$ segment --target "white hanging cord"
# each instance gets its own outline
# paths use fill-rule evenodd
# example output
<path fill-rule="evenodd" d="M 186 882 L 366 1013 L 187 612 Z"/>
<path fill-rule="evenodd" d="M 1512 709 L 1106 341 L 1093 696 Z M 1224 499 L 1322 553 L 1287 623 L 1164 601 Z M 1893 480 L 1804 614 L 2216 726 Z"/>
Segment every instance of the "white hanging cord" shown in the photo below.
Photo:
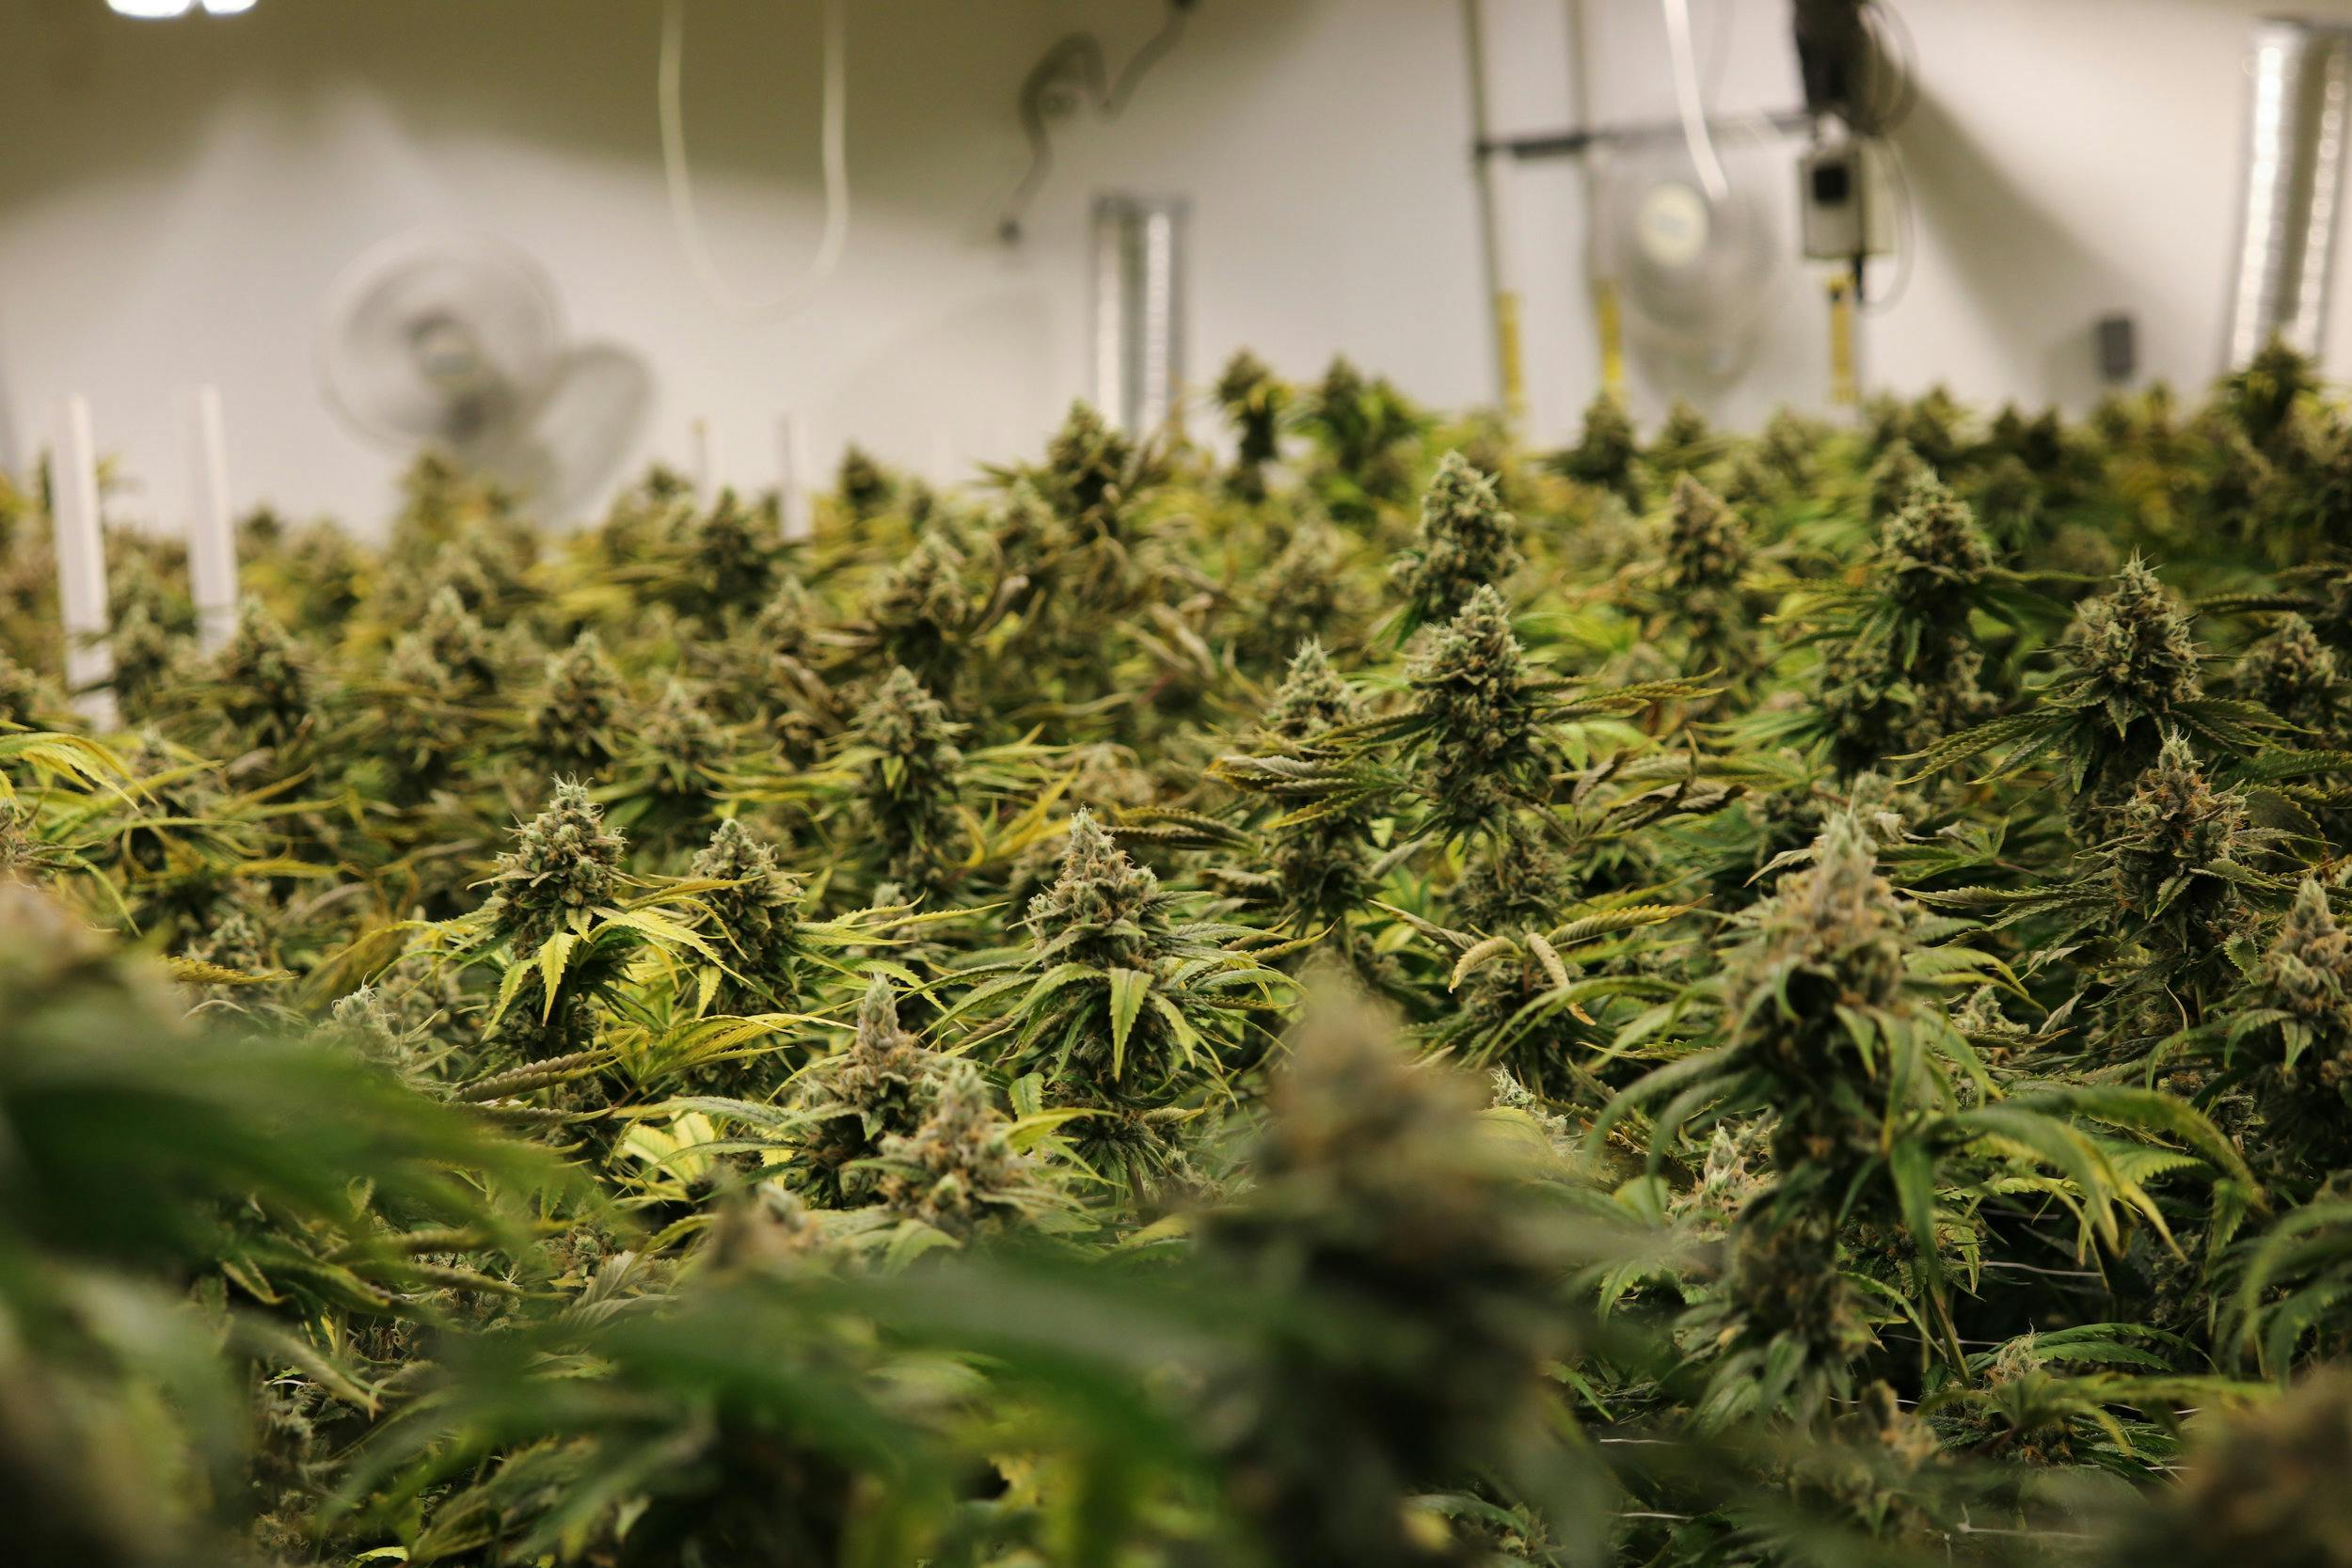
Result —
<path fill-rule="evenodd" d="M 1710 137 L 1700 85 L 1688 0 L 1661 0 L 1677 104 L 1688 148 L 1701 182 L 1709 198 L 1720 203 L 1727 196 L 1727 182 Z"/>
<path fill-rule="evenodd" d="M 681 83 L 684 41 L 684 0 L 665 0 L 658 85 L 665 179 L 673 223 L 691 267 L 703 289 L 722 308 L 739 314 L 765 314 L 803 308 L 837 267 L 849 238 L 850 193 L 846 153 L 846 23 L 844 0 L 823 0 L 824 57 L 821 146 L 826 208 L 824 229 L 805 277 L 768 296 L 747 296 L 734 290 L 718 267 L 699 220 L 692 192 L 683 113 Z"/>

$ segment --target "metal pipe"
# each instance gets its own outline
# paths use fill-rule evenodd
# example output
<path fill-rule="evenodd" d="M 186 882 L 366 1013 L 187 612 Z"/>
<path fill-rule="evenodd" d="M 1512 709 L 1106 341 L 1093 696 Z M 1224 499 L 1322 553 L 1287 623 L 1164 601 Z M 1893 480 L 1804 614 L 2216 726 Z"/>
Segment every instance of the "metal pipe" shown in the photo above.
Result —
<path fill-rule="evenodd" d="M 2270 18 L 2257 23 L 2252 36 L 2245 182 L 2236 268 L 2224 348 L 2226 368 L 2241 368 L 2275 337 L 2305 354 L 2316 355 L 2323 345 L 2344 149 L 2347 99 L 2352 97 L 2352 26 L 2295 18 Z"/>
<path fill-rule="evenodd" d="M 1508 421 L 1517 426 L 1525 414 L 1525 390 L 1518 293 L 1510 283 L 1500 170 L 1494 160 L 1481 155 L 1473 160 L 1484 278 L 1489 307 L 1498 401 Z M 1480 0 L 1461 0 L 1474 148 L 1484 148 L 1491 136 Z"/>

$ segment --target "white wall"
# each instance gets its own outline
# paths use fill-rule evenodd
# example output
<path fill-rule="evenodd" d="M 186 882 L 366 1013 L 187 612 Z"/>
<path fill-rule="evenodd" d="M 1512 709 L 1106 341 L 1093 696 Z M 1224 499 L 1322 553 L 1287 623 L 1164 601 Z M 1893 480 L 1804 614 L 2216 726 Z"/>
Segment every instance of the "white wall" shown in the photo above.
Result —
<path fill-rule="evenodd" d="M 244 18 L 143 24 L 108 17 L 100 0 L 0 0 L 0 463 L 21 464 L 40 448 L 65 392 L 91 395 L 103 439 L 150 488 L 131 504 L 173 519 L 186 492 L 177 395 L 200 379 L 224 387 L 237 495 L 364 519 L 387 503 L 392 459 L 355 442 L 323 409 L 312 361 L 316 310 L 340 265 L 383 235 L 429 221 L 495 228 L 549 267 L 578 334 L 642 355 L 658 388 L 644 454 L 682 455 L 691 417 L 715 420 L 727 477 L 756 484 L 772 474 L 772 416 L 801 409 L 824 451 L 850 437 L 919 468 L 1030 447 L 1087 380 L 1086 206 L 1100 187 L 1184 192 L 1195 200 L 1192 365 L 1202 375 L 1241 343 L 1302 377 L 1342 349 L 1439 405 L 1478 400 L 1492 386 L 1469 166 L 1468 74 L 1455 0 L 1211 0 L 1120 121 L 1062 126 L 1057 166 L 1017 251 L 993 238 L 994 208 L 1025 165 L 1012 95 L 1031 61 L 1071 26 L 1100 29 L 1117 60 L 1155 24 L 1155 0 L 851 0 L 850 150 L 856 214 L 845 272 L 812 312 L 786 322 L 730 317 L 697 292 L 667 226 L 652 91 L 658 9 L 649 0 L 263 0 Z M 2093 392 L 2089 325 L 2106 309 L 2137 314 L 2148 370 L 2194 385 L 2212 372 L 2236 191 L 2244 33 L 2264 0 L 1895 0 L 1917 39 L 1926 98 L 1902 140 L 1919 198 L 1920 255 L 1907 293 L 1867 333 L 1870 374 L 1912 389 L 1943 378 L 1972 398 L 2083 401 Z M 686 86 L 697 179 L 721 259 L 744 287 L 805 259 L 818 230 L 815 3 L 691 0 Z M 1582 189 L 1572 165 L 1518 166 L 1507 182 L 1511 260 L 1525 294 L 1535 433 L 1565 432 L 1597 379 L 1581 276 Z M 1573 116 L 1562 0 L 1486 0 L 1499 128 L 1550 129 Z M 1692 0 L 1718 110 L 1785 106 L 1797 96 L 1783 0 Z M 1667 114 L 1662 33 L 1651 0 L 1588 0 L 1597 118 Z M 1825 362 L 1818 278 L 1791 262 L 1754 377 L 1721 402 L 1740 420 L 1782 396 L 1819 402 Z M 2352 345 L 2352 291 L 2332 339 Z"/>

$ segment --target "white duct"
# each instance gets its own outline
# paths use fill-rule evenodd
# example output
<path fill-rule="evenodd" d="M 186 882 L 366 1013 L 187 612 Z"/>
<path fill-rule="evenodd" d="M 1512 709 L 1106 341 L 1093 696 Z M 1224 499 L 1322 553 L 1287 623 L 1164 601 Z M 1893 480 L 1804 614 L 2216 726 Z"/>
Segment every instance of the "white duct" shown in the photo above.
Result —
<path fill-rule="evenodd" d="M 1094 210 L 1094 283 L 1095 402 L 1107 420 L 1133 436 L 1148 436 L 1166 424 L 1180 405 L 1184 374 L 1184 243 L 1188 205 L 1184 199 L 1107 195 L 1098 198 Z"/>
<path fill-rule="evenodd" d="M 2305 354 L 2317 355 L 2322 347 L 2343 168 L 2348 100 L 2352 100 L 2352 25 L 2275 17 L 2257 23 L 2252 37 L 2244 203 L 2225 353 L 2228 369 L 2242 367 L 2275 336 Z"/>

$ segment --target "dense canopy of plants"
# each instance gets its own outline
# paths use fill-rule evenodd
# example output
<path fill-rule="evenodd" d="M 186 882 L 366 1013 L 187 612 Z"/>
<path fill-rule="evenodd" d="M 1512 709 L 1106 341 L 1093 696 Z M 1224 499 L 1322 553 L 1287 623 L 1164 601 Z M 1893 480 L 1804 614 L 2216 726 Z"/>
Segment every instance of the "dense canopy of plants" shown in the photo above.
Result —
<path fill-rule="evenodd" d="M 1227 433 L 1132 442 L 1080 406 L 1040 452 L 943 494 L 852 451 L 809 540 L 786 541 L 772 499 L 697 498 L 659 469 L 571 536 L 440 462 L 421 462 L 380 546 L 262 513 L 243 526 L 246 603 L 225 646 L 200 653 L 177 546 L 127 528 L 109 537 L 119 734 L 89 734 L 63 693 L 42 483 L 0 489 L 0 1477 L 14 1561 L 87 1564 L 1137 1564 L 1348 1568 L 1488 1563 L 2352 1562 L 2352 420 L 2295 356 L 2274 350 L 2193 411 L 2156 388 L 2069 421 L 1927 397 L 1733 436 L 1681 408 L 1649 439 L 1605 397 L 1565 451 L 1528 451 L 1491 420 L 1441 420 L 1344 362 L 1304 386 L 1245 356 L 1215 386 Z"/>

